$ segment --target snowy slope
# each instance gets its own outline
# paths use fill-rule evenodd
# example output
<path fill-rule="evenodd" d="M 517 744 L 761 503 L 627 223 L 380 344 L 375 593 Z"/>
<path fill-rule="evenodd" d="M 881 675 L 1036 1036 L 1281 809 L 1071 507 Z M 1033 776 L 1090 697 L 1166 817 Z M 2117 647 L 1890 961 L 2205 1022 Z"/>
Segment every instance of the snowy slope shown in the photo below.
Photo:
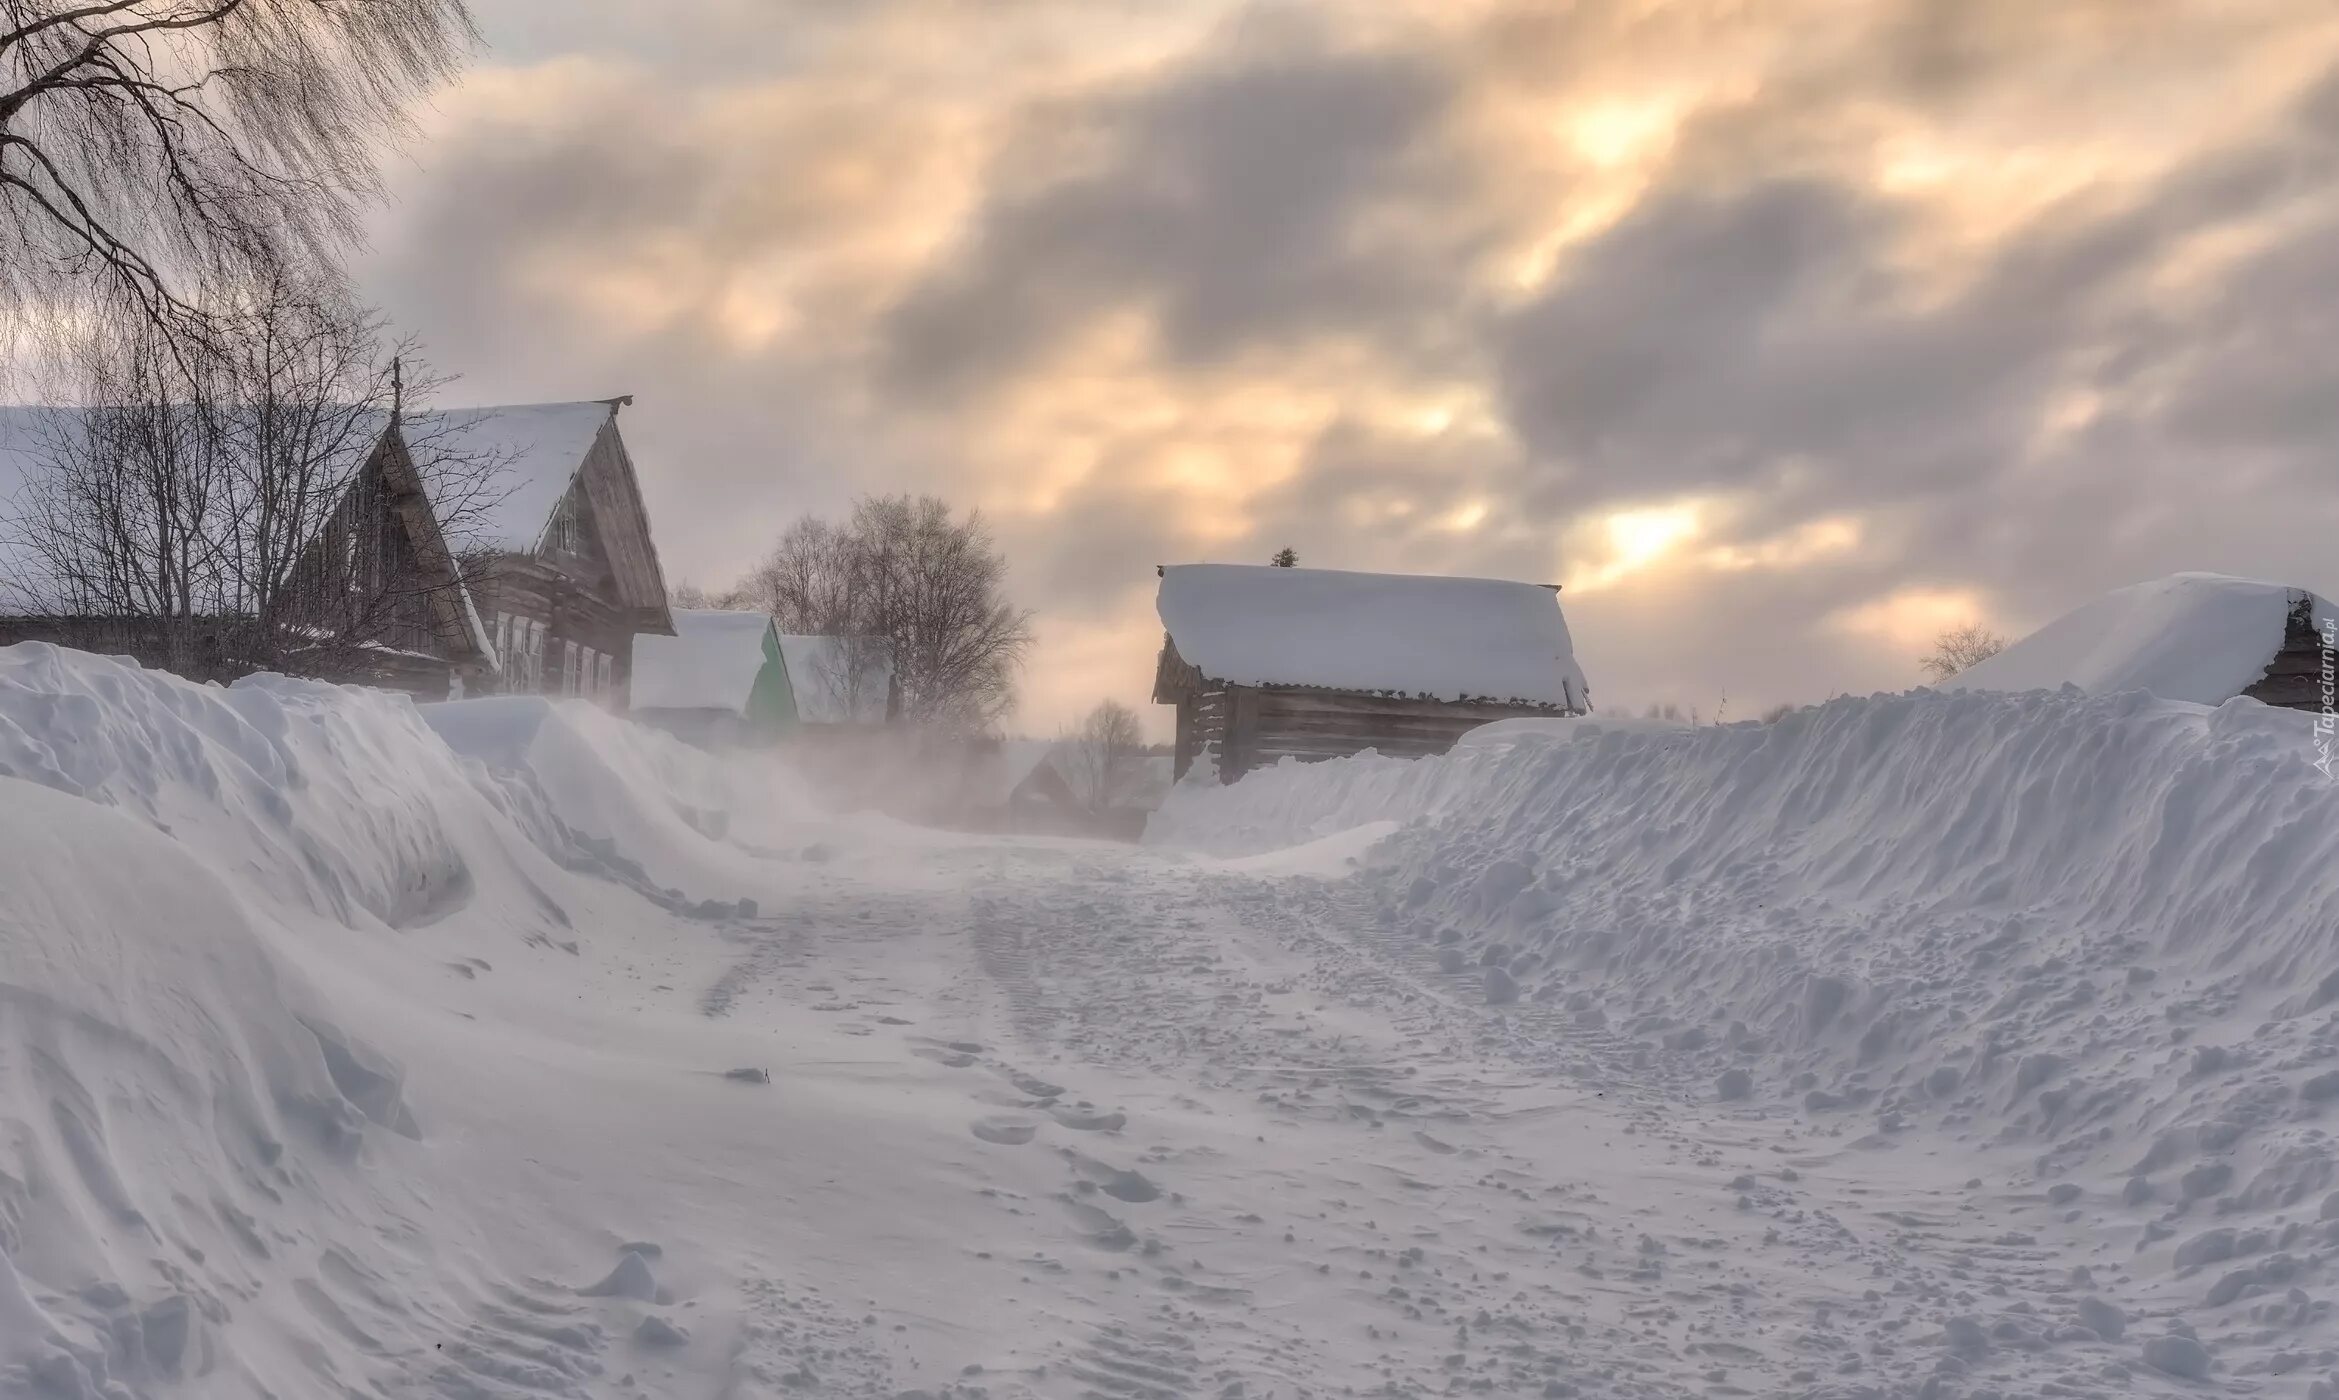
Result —
<path fill-rule="evenodd" d="M 1589 697 L 1555 593 L 1538 585 L 1485 579 L 1392 575 L 1246 565 L 1198 564 L 1165 567 L 1157 601 L 1158 612 L 1181 657 L 1209 679 L 1240 685 L 1303 685 L 1461 700 L 1471 698 L 1585 708 Z"/>
<path fill-rule="evenodd" d="M 2183 573 L 2119 589 L 2089 602 L 1943 683 L 1942 689 L 2023 691 L 2074 685 L 2093 694 L 2140 690 L 2168 699 L 2215 705 L 2257 683 L 2284 641 L 2286 623 L 2299 591 L 2284 585 L 2206 573 Z M 2316 596 L 2312 605 L 2319 624 L 2339 616 L 2330 603 Z"/>

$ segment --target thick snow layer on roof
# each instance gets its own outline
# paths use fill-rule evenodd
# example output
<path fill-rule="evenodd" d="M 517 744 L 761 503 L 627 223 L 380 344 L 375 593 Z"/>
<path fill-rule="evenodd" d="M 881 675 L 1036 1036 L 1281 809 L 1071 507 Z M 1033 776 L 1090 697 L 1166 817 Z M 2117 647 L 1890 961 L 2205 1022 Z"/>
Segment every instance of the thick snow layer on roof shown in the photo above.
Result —
<path fill-rule="evenodd" d="M 2205 573 L 2183 573 L 2115 590 L 2076 609 L 1943 684 L 1942 689 L 2024 691 L 2073 685 L 2092 694 L 2139 690 L 2170 699 L 2218 705 L 2257 682 L 2283 644 L 2288 616 L 2302 590 L 2270 582 Z M 2332 604 L 2316 596 L 2314 604 L 2318 620 L 2333 617 Z"/>
<path fill-rule="evenodd" d="M 1586 708 L 1589 696 L 1556 595 L 1540 585 L 1484 579 L 1395 575 L 1246 565 L 1200 564 L 1165 568 L 1156 607 L 1180 656 L 1211 680 L 1243 685 L 1289 685 L 1431 697 L 1446 700 L 1478 699 Z"/>
<path fill-rule="evenodd" d="M 446 522 L 457 541 L 513 553 L 533 552 L 602 428 L 616 411 L 608 401 L 586 401 L 431 411 L 406 415 L 405 436 L 427 474 L 428 460 L 434 454 L 493 465 L 498 469 L 481 508 L 470 518 Z"/>
<path fill-rule="evenodd" d="M 780 634 L 779 642 L 800 720 L 810 724 L 875 723 L 885 721 L 893 667 L 889 648 L 876 639 L 790 634 Z"/>
<path fill-rule="evenodd" d="M 767 660 L 763 646 L 773 627 L 769 616 L 761 612 L 680 608 L 671 610 L 677 632 L 672 637 L 645 633 L 635 636 L 630 700 L 632 709 L 721 710 L 744 715 L 756 680 Z"/>

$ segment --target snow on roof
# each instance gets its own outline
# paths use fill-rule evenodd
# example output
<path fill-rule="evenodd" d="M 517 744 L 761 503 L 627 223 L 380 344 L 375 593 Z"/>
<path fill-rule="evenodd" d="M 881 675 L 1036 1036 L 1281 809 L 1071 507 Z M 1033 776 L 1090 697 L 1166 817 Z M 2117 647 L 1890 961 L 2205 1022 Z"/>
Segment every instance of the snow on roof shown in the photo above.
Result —
<path fill-rule="evenodd" d="M 1588 693 L 1556 595 L 1542 585 L 1472 578 L 1394 575 L 1248 565 L 1196 564 L 1165 567 L 1157 601 L 1158 613 L 1181 658 L 1211 680 L 1240 685 L 1284 685 L 1427 696 L 1445 700 L 1485 699 L 1587 709 Z"/>
<path fill-rule="evenodd" d="M 745 715 L 755 682 L 765 663 L 764 640 L 773 631 L 770 617 L 760 612 L 673 608 L 675 636 L 640 633 L 634 639 L 630 701 L 632 709 L 706 709 Z"/>
<path fill-rule="evenodd" d="M 531 553 L 539 546 L 549 522 L 602 429 L 617 409 L 607 400 L 430 411 L 405 415 L 404 434 L 411 450 L 423 459 L 435 453 L 494 465 L 498 469 L 486 493 L 488 501 L 474 518 L 451 524 L 452 532 L 468 542 L 509 553 Z"/>
<path fill-rule="evenodd" d="M 893 669 L 891 651 L 881 639 L 781 634 L 779 642 L 800 720 L 807 723 L 876 723 L 886 720 Z"/>
<path fill-rule="evenodd" d="M 2284 643 L 2288 616 L 2300 598 L 2310 598 L 2318 624 L 2335 616 L 2331 603 L 2305 590 L 2263 581 L 2206 573 L 2181 573 L 2115 590 L 2079 607 L 1941 685 L 1942 690 L 2049 691 L 2068 683 L 2093 694 L 2140 690 L 2167 699 L 2217 706 L 2257 682 Z"/>

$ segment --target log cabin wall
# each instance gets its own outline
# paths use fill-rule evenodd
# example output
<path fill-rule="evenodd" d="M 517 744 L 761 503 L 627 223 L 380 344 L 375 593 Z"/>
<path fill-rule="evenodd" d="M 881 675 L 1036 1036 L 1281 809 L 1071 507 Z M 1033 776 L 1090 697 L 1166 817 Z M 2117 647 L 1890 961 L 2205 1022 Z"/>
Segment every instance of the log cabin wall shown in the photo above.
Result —
<path fill-rule="evenodd" d="M 1566 712 L 1555 707 L 1466 701 L 1452 702 L 1295 688 L 1205 685 L 1178 698 L 1175 773 L 1180 780 L 1203 751 L 1214 752 L 1220 780 L 1230 783 L 1251 770 L 1272 765 L 1287 757 L 1310 761 L 1349 756 L 1369 749 L 1398 758 L 1443 755 L 1471 729 L 1502 719 L 1563 716 Z"/>
<path fill-rule="evenodd" d="M 539 555 L 504 555 L 496 557 L 477 596 L 482 619 L 503 662 L 502 689 L 508 693 L 622 695 L 629 683 L 634 620 L 632 611 L 609 597 L 605 589 L 580 581 L 552 559 Z"/>
<path fill-rule="evenodd" d="M 2321 712 L 2326 702 L 2325 682 L 2326 666 L 2332 664 L 2331 641 L 2319 632 L 2314 621 L 2312 597 L 2302 592 L 2295 595 L 2286 623 L 2283 646 L 2272 659 L 2263 677 L 2241 693 L 2272 706 Z"/>

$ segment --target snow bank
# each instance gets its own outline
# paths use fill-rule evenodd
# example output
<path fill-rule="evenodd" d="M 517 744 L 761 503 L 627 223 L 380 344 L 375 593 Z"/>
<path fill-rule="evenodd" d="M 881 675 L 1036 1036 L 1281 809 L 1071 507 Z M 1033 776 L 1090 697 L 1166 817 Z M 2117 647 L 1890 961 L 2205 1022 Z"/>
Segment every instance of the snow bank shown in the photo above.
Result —
<path fill-rule="evenodd" d="M 2068 683 L 2093 694 L 2138 690 L 2169 699 L 2216 705 L 2257 683 L 2284 642 L 2287 619 L 2300 598 L 2309 597 L 2318 626 L 2337 616 L 2329 602 L 2284 585 L 2206 573 L 2183 573 L 2116 590 L 2090 602 L 1944 683 L 1943 689 L 2054 690 Z"/>
<path fill-rule="evenodd" d="M 292 808 L 253 803 L 255 775 L 269 770 L 305 802 L 334 787 L 298 717 L 259 694 L 147 685 L 132 667 L 19 646 L 0 652 L 0 824 L 8 871 L 0 883 L 0 1264 L 0 1395 L 121 1397 L 161 1393 L 207 1373 L 237 1394 L 273 1367 L 265 1355 L 235 1356 L 220 1328 L 277 1257 L 315 1257 L 324 1226 L 370 1189 L 353 1162 L 379 1132 L 420 1138 L 397 1067 L 339 1028 L 331 1007 L 269 952 L 279 916 L 271 892 L 305 915 L 312 898 L 349 912 L 370 902 L 397 904 L 389 854 L 302 879 L 299 859 L 341 860 L 362 821 L 301 839 Z M 246 858 L 210 868 L 238 833 L 258 835 Z M 188 782 L 208 783 L 217 802 L 207 821 Z M 50 694 L 26 688 L 39 676 L 64 687 Z M 434 870 L 445 853 L 408 851 Z"/>
<path fill-rule="evenodd" d="M 1844 699 L 1767 724 L 1652 733 L 1523 734 L 1412 762 L 1370 757 L 1257 771 L 1231 787 L 1181 785 L 1147 839 L 1230 854 L 1317 839 L 1372 821 L 1404 823 L 1371 851 L 1360 888 L 1400 945 L 1416 940 L 1452 973 L 1499 982 L 1533 1014 L 1607 1028 L 1668 1066 L 1685 1095 L 1728 1098 L 1884 1141 L 1915 1126 L 2036 1148 L 2042 1179 L 2066 1173 L 2138 1214 L 2149 1259 L 2178 1268 L 2163 1240 L 2188 1212 L 2259 1222 L 2279 1240 L 2339 1184 L 2328 1135 L 2339 1092 L 2339 787 L 2317 770 L 2310 718 L 2240 700 L 2214 710 L 2146 697 L 1976 692 Z"/>
<path fill-rule="evenodd" d="M 794 772 L 772 754 L 715 756 L 582 702 L 516 695 L 422 706 L 423 720 L 451 751 L 483 767 L 511 818 L 563 864 L 630 882 L 664 903 L 730 900 L 742 840 L 768 845 L 789 842 L 820 826 L 824 820 Z"/>
<path fill-rule="evenodd" d="M 423 726 L 413 704 L 403 696 L 261 675 L 229 687 L 199 686 L 119 660 L 29 643 L 0 650 L 0 773 L 128 812 L 207 857 L 256 881 L 266 894 L 348 924 L 369 918 L 394 927 L 426 921 L 469 895 L 480 816 L 461 765 Z"/>
<path fill-rule="evenodd" d="M 522 956 L 538 959 L 520 979 L 576 978 L 588 960 L 643 956 L 610 940 L 655 916 L 627 887 L 678 913 L 736 919 L 754 862 L 737 829 L 791 834 L 812 820 L 779 769 L 726 764 L 577 701 L 483 700 L 419 709 L 403 696 L 269 677 L 207 687 L 110 659 L 28 643 L 0 650 L 0 1221 L 0 1396 L 375 1393 L 371 1376 L 433 1377 L 432 1394 L 505 1394 L 498 1377 L 529 1376 L 528 1393 L 573 1395 L 600 1326 L 568 1328 L 559 1347 L 473 1297 L 465 1211 L 484 1183 L 440 1177 L 476 1145 L 433 1140 L 429 1113 L 408 1108 L 404 1069 L 349 1028 L 359 1025 L 410 1055 L 455 1023 L 439 1002 L 403 998 Z M 456 1098 L 441 1071 L 438 1104 Z"/>

